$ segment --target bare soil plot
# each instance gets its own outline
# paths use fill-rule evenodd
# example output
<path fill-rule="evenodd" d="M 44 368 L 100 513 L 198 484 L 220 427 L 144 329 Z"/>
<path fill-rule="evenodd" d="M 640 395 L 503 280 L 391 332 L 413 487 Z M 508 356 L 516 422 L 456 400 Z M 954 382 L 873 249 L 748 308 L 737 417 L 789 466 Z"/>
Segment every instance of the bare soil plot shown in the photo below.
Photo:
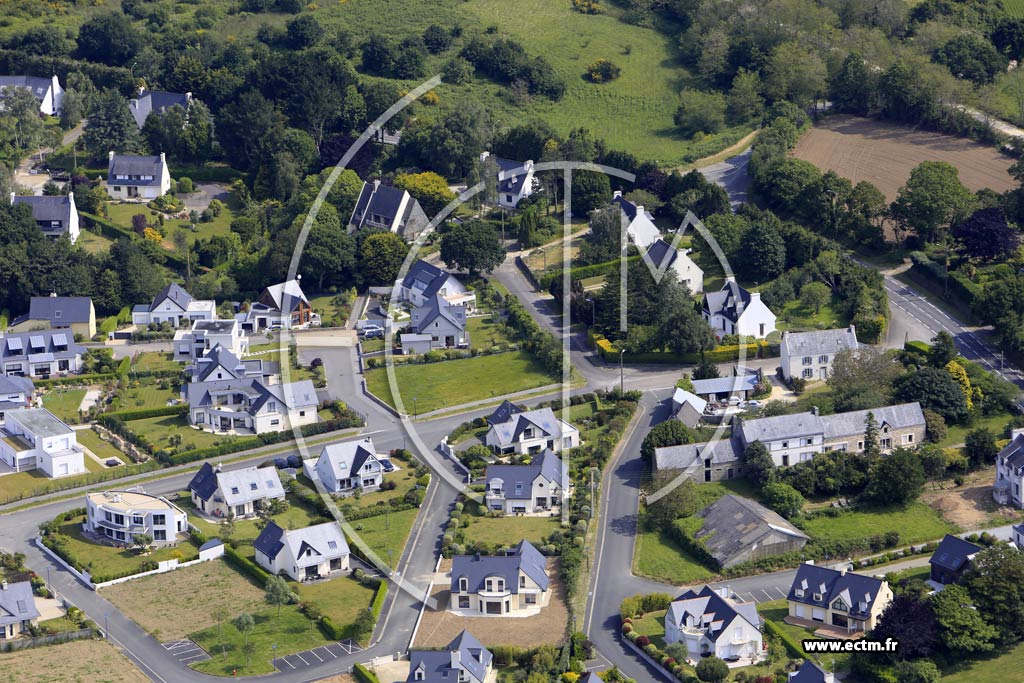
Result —
<path fill-rule="evenodd" d="M 970 475 L 963 486 L 954 487 L 951 481 L 943 482 L 943 486 L 951 487 L 938 490 L 926 489 L 922 496 L 922 501 L 938 512 L 949 522 L 965 530 L 971 530 L 993 525 L 1014 523 L 1020 520 L 1020 512 L 1011 508 L 998 505 L 992 497 L 992 483 L 994 479 L 994 468 L 987 468 Z"/>
<path fill-rule="evenodd" d="M 216 625 L 218 612 L 223 610 L 229 619 L 243 612 L 251 613 L 266 608 L 263 591 L 222 560 L 213 560 L 200 564 L 103 588 L 102 595 L 148 632 L 158 635 L 158 639 L 164 641 L 182 638 L 188 634 Z"/>
<path fill-rule="evenodd" d="M 5 654 L 0 658 L 0 681 L 23 683 L 149 683 L 149 679 L 109 642 L 97 640 L 80 640 L 57 645 L 27 649 Z"/>
<path fill-rule="evenodd" d="M 866 179 L 884 193 L 888 201 L 895 200 L 898 189 L 908 180 L 912 168 L 925 161 L 946 161 L 958 169 L 961 182 L 973 191 L 989 188 L 998 192 L 1014 189 L 1017 185 L 1007 172 L 1013 160 L 993 148 L 969 140 L 872 119 L 844 116 L 834 116 L 826 118 L 802 137 L 793 151 L 795 157 L 811 162 L 823 170 L 831 170 L 855 183 Z"/>
<path fill-rule="evenodd" d="M 415 647 L 423 648 L 444 647 L 463 630 L 467 629 L 486 646 L 511 645 L 526 648 L 553 643 L 555 638 L 560 640 L 568 622 L 568 613 L 564 588 L 558 579 L 558 562 L 549 560 L 548 569 L 553 591 L 549 604 L 538 615 L 520 618 L 512 617 L 462 617 L 447 611 L 449 588 L 447 583 L 435 583 L 431 596 L 437 600 L 438 610 L 426 609 L 416 637 Z"/>

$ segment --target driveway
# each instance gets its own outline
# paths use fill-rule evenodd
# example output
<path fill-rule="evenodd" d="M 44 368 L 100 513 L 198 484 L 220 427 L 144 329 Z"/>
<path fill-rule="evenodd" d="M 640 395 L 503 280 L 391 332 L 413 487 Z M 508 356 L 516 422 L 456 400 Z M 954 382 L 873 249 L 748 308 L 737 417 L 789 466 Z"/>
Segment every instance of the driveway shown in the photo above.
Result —
<path fill-rule="evenodd" d="M 194 192 L 188 194 L 178 195 L 188 210 L 202 211 L 207 208 L 213 199 L 217 199 L 223 203 L 226 203 L 230 192 L 230 187 L 222 183 L 208 182 L 197 182 L 193 184 Z"/>

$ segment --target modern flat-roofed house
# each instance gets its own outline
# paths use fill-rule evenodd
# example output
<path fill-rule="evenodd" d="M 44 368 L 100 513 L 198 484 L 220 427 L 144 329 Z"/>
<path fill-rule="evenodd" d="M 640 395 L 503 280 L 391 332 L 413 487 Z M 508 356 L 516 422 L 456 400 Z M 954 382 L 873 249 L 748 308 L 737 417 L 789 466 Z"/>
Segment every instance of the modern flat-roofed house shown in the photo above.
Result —
<path fill-rule="evenodd" d="M 616 190 L 613 194 L 612 206 L 620 209 L 625 216 L 627 223 L 627 236 L 642 254 L 662 237 L 661 232 L 655 224 L 653 215 L 642 206 L 638 205 L 624 197 L 620 191 Z"/>
<path fill-rule="evenodd" d="M 271 520 L 253 543 L 256 563 L 272 574 L 285 574 L 296 581 L 308 581 L 328 578 L 339 573 L 348 571 L 350 550 L 339 525 L 334 521 L 293 530 L 285 530 Z"/>
<path fill-rule="evenodd" d="M 196 427 L 214 432 L 231 432 L 260 434 L 280 431 L 317 422 L 318 397 L 312 381 L 308 380 L 282 384 L 266 384 L 258 378 L 184 383 L 181 392 L 189 405 L 189 423 Z"/>
<path fill-rule="evenodd" d="M 180 535 L 186 534 L 190 531 L 186 512 L 165 498 L 134 490 L 130 491 L 108 491 L 87 494 L 85 530 L 93 535 L 129 545 L 135 535 L 146 534 L 152 537 L 154 546 L 175 543 Z"/>
<path fill-rule="evenodd" d="M 35 390 L 32 380 L 26 377 L 0 375 L 0 422 L 2 422 L 6 412 L 27 408 L 32 406 L 34 398 Z"/>
<path fill-rule="evenodd" d="M 672 400 L 672 410 L 674 417 L 687 426 L 693 428 L 699 424 L 703 416 L 708 404 L 706 400 L 694 394 L 679 387 L 677 387 L 674 392 Z"/>
<path fill-rule="evenodd" d="M 318 477 L 327 490 L 334 493 L 345 493 L 357 490 L 373 490 L 380 486 L 384 478 L 384 470 L 380 459 L 376 454 L 372 440 L 368 437 L 364 439 L 325 445 L 315 463 L 315 470 Z"/>
<path fill-rule="evenodd" d="M 745 663 L 754 663 L 764 657 L 761 629 L 761 620 L 757 612 L 755 603 L 741 600 L 736 596 L 730 596 L 728 588 L 714 589 L 706 585 L 699 590 L 690 589 L 670 603 L 665 616 L 665 643 L 681 642 L 687 647 L 687 659 L 698 662 L 702 657 L 713 656 L 723 659 L 736 657 Z"/>
<path fill-rule="evenodd" d="M 430 349 L 465 348 L 470 344 L 466 328 L 467 311 L 465 306 L 449 304 L 440 294 L 436 294 L 420 306 L 413 309 L 410 316 L 410 327 L 412 335 L 430 336 Z M 407 335 L 402 335 L 403 341 Z"/>
<path fill-rule="evenodd" d="M 0 642 L 12 640 L 29 631 L 31 626 L 35 625 L 41 616 L 35 604 L 33 588 L 30 581 L 9 582 L 4 578 L 0 583 Z"/>
<path fill-rule="evenodd" d="M 213 466 L 206 462 L 193 477 L 188 486 L 193 504 L 200 510 L 210 516 L 219 518 L 232 516 L 242 518 L 254 516 L 262 506 L 273 500 L 284 500 L 285 491 L 275 467 L 250 467 L 223 471 L 220 465 Z"/>
<path fill-rule="evenodd" d="M 848 635 L 862 634 L 875 628 L 881 614 L 893 599 L 893 593 L 885 580 L 844 570 L 835 570 L 806 562 L 799 566 L 787 597 L 789 608 L 788 622 L 816 629 L 823 624 Z"/>
<path fill-rule="evenodd" d="M 738 335 L 763 339 L 776 330 L 776 315 L 762 302 L 760 292 L 751 292 L 736 284 L 732 278 L 727 278 L 722 288 L 717 292 L 705 292 L 702 304 L 702 315 L 717 336 Z"/>
<path fill-rule="evenodd" d="M 4 99 L 9 96 L 14 89 L 26 89 L 39 101 L 39 111 L 43 114 L 49 116 L 55 116 L 59 114 L 63 103 L 64 91 L 59 82 L 58 78 L 55 74 L 48 78 L 29 76 L 0 76 L 0 108 L 2 108 Z"/>
<path fill-rule="evenodd" d="M 554 452 L 545 448 L 542 452 L 535 454 L 529 465 L 489 465 L 486 470 L 485 477 L 486 488 L 485 497 L 488 510 L 500 511 L 507 515 L 511 514 L 544 512 L 561 505 L 565 493 L 568 487 L 567 474 L 563 474 L 562 462 Z"/>
<path fill-rule="evenodd" d="M 703 526 L 694 536 L 700 540 L 722 568 L 730 568 L 736 565 L 790 552 L 796 552 L 803 548 L 810 538 L 777 513 L 752 500 L 728 493 L 696 514 L 703 519 Z"/>
<path fill-rule="evenodd" d="M 409 673 L 405 683 L 495 683 L 497 676 L 492 665 L 493 655 L 475 638 L 467 630 L 463 630 L 442 650 L 409 650 Z"/>
<path fill-rule="evenodd" d="M 497 168 L 497 200 L 500 207 L 514 210 L 523 199 L 532 195 L 535 190 L 534 163 L 531 159 L 523 162 L 502 158 L 485 151 L 480 154 L 480 162 L 484 161 L 489 157 L 495 161 Z"/>
<path fill-rule="evenodd" d="M 850 325 L 848 328 L 795 333 L 783 331 L 780 347 L 783 376 L 787 381 L 797 377 L 807 380 L 825 380 L 831 372 L 836 353 L 843 350 L 855 350 L 859 348 L 854 325 Z"/>
<path fill-rule="evenodd" d="M 476 309 L 476 294 L 464 286 L 454 275 L 419 258 L 410 267 L 403 279 L 397 282 L 397 302 L 407 303 L 413 307 L 421 306 L 439 294 L 449 305 L 464 305 L 468 315 Z"/>
<path fill-rule="evenodd" d="M 86 348 L 73 342 L 73 333 L 69 331 L 43 330 L 39 331 L 0 335 L 0 372 L 7 376 L 20 376 L 46 379 L 52 376 L 78 373 L 81 369 L 81 358 Z"/>
<path fill-rule="evenodd" d="M 258 332 L 265 329 L 304 329 L 313 324 L 319 324 L 319 316 L 313 312 L 309 301 L 303 292 L 298 278 L 266 287 L 256 301 L 251 304 L 248 311 L 241 316 L 243 329 L 249 332 Z"/>
<path fill-rule="evenodd" d="M 11 332 L 23 332 L 48 329 L 59 330 L 68 330 L 89 339 L 96 335 L 96 319 L 94 307 L 90 297 L 71 297 L 52 295 L 44 297 L 31 297 L 28 313 L 12 320 L 10 327 Z"/>
<path fill-rule="evenodd" d="M 109 152 L 108 175 L 105 187 L 112 198 L 127 201 L 140 201 L 145 202 L 161 196 L 170 191 L 171 180 L 165 154 L 162 152 L 157 156 L 119 155 L 112 151 Z"/>
<path fill-rule="evenodd" d="M 500 616 L 518 613 L 522 615 L 538 612 L 549 603 L 551 592 L 545 557 L 527 541 L 523 540 L 506 554 L 493 556 L 463 555 L 453 557 L 452 564 L 449 607 L 464 616 Z"/>
<path fill-rule="evenodd" d="M 195 362 L 204 357 L 214 349 L 219 346 L 239 358 L 248 352 L 249 340 L 242 332 L 242 328 L 237 319 L 224 320 L 217 319 L 213 320 L 196 320 L 189 329 L 176 331 L 173 342 L 175 360 Z"/>
<path fill-rule="evenodd" d="M 11 194 L 11 201 L 13 205 L 25 205 L 30 207 L 37 225 L 45 236 L 54 240 L 66 234 L 72 244 L 76 242 L 80 233 L 80 219 L 75 202 L 73 191 L 66 195 L 46 196 L 24 195 Z"/>
<path fill-rule="evenodd" d="M 130 111 L 139 129 L 143 128 L 150 113 L 161 117 L 174 106 L 180 107 L 186 115 L 192 100 L 192 93 L 174 93 L 158 91 L 151 91 L 141 87 L 138 94 L 128 102 Z"/>
<path fill-rule="evenodd" d="M 185 370 L 191 382 L 214 381 L 236 379 L 257 378 L 269 382 L 269 378 L 276 376 L 280 373 L 279 362 L 266 361 L 259 358 L 240 359 L 224 347 L 217 344 L 203 356 L 193 361 Z"/>
<path fill-rule="evenodd" d="M 213 320 L 217 318 L 216 301 L 195 299 L 177 283 L 170 283 L 161 290 L 149 304 L 137 304 L 132 311 L 132 323 L 138 325 L 161 324 L 167 322 L 176 328 L 202 320 Z"/>
<path fill-rule="evenodd" d="M 411 241 L 428 226 L 429 220 L 418 201 L 405 190 L 381 184 L 380 179 L 364 183 L 349 221 L 348 230 L 351 234 L 360 229 L 369 228 L 393 232 L 407 240 Z"/>
<path fill-rule="evenodd" d="M 703 271 L 693 260 L 690 256 L 692 249 L 683 249 L 673 248 L 670 242 L 663 239 L 658 239 L 649 246 L 643 257 L 646 262 L 656 270 L 666 273 L 672 272 L 682 283 L 686 284 L 690 294 L 700 294 L 703 290 Z"/>
<path fill-rule="evenodd" d="M 43 408 L 28 408 L 6 413 L 4 426 L 0 430 L 0 458 L 7 466 L 16 471 L 39 469 L 49 477 L 56 478 L 85 473 L 84 454 L 77 442 L 74 430 L 47 410 Z"/>
<path fill-rule="evenodd" d="M 1013 429 L 1011 433 L 1011 440 L 998 454 L 996 458 L 996 477 L 993 492 L 994 499 L 1001 505 L 1011 505 L 1024 509 L 1024 498 L 1022 498 L 1022 486 L 1024 486 L 1024 429 Z"/>
<path fill-rule="evenodd" d="M 485 444 L 499 454 L 534 454 L 546 449 L 557 452 L 578 446 L 580 442 L 579 430 L 568 422 L 556 417 L 550 407 L 512 414 L 504 423 L 492 423 L 485 436 Z"/>
<path fill-rule="evenodd" d="M 981 551 L 982 547 L 954 535 L 946 534 L 929 560 L 930 572 L 930 581 L 942 586 L 959 582 L 963 574 L 970 566 L 975 554 Z"/>

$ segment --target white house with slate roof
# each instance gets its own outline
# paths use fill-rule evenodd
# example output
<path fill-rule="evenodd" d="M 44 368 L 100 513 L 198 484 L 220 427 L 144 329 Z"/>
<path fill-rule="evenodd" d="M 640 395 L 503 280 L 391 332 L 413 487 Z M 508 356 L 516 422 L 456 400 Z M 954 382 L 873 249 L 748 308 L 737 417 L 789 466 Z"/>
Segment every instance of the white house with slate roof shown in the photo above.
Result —
<path fill-rule="evenodd" d="M 202 357 L 197 359 L 186 368 L 186 373 L 192 382 L 227 380 L 234 379 L 257 378 L 270 383 L 270 378 L 279 375 L 279 363 L 268 361 L 258 358 L 251 358 L 242 360 L 223 347 L 218 344 Z"/>
<path fill-rule="evenodd" d="M 213 466 L 206 462 L 189 482 L 188 486 L 193 504 L 206 515 L 217 518 L 232 516 L 242 518 L 254 516 L 262 506 L 272 500 L 284 500 L 285 493 L 276 468 L 272 466 L 262 467 L 250 467 L 223 471 L 220 465 Z"/>
<path fill-rule="evenodd" d="M 736 284 L 734 278 L 728 278 L 719 292 L 705 292 L 702 304 L 702 315 L 717 336 L 738 335 L 763 339 L 776 330 L 776 316 L 761 300 L 760 292 L 751 292 Z"/>
<path fill-rule="evenodd" d="M 520 202 L 534 193 L 536 184 L 534 174 L 534 162 L 530 160 L 520 162 L 495 156 L 486 151 L 480 154 L 480 162 L 484 161 L 489 157 L 493 158 L 497 166 L 497 200 L 500 207 L 508 209 L 516 209 Z"/>
<path fill-rule="evenodd" d="M 143 128 L 150 113 L 161 117 L 174 106 L 180 107 L 186 116 L 192 100 L 192 92 L 182 94 L 158 91 L 152 91 L 141 88 L 136 97 L 129 100 L 129 109 L 139 129 Z"/>
<path fill-rule="evenodd" d="M 18 195 L 12 192 L 11 201 L 13 205 L 26 205 L 31 208 L 34 220 L 45 236 L 54 240 L 66 234 L 72 244 L 76 242 L 80 233 L 80 218 L 75 203 L 73 191 L 63 195 L 52 196 Z"/>
<path fill-rule="evenodd" d="M 641 252 L 645 251 L 661 238 L 661 232 L 655 224 L 653 216 L 641 205 L 637 205 L 624 197 L 620 191 L 616 190 L 613 194 L 612 204 L 620 209 L 624 214 L 628 222 L 627 231 L 628 238 L 634 243 Z"/>
<path fill-rule="evenodd" d="M 44 408 L 28 408 L 23 410 L 17 410 L 6 414 L 4 426 L 0 430 L 0 461 L 15 471 L 38 469 L 51 478 L 56 478 L 86 473 L 84 454 L 77 440 L 73 429 Z"/>
<path fill-rule="evenodd" d="M 372 439 L 368 438 L 324 446 L 315 462 L 314 469 L 318 478 L 327 490 L 334 493 L 348 493 L 357 489 L 364 490 L 373 490 L 380 486 L 384 478 L 384 470 L 380 459 L 376 454 Z"/>
<path fill-rule="evenodd" d="M 462 616 L 528 616 L 539 613 L 550 601 L 550 581 L 546 570 L 547 560 L 529 541 L 523 540 L 506 554 L 497 556 L 461 555 L 452 558 L 449 609 Z"/>
<path fill-rule="evenodd" d="M 255 559 L 257 563 L 272 574 L 285 574 L 296 581 L 307 581 L 327 578 L 349 570 L 349 560 L 350 550 L 339 525 L 334 521 L 298 529 L 284 530 L 271 520 L 254 542 Z"/>
<path fill-rule="evenodd" d="M 406 303 L 413 307 L 420 307 L 436 296 L 440 296 L 451 305 L 462 305 L 466 307 L 467 314 L 471 314 L 476 308 L 476 294 L 465 287 L 454 275 L 418 258 L 410 267 L 402 280 L 396 282 L 398 296 L 395 303 Z"/>
<path fill-rule="evenodd" d="M 315 387 L 310 380 L 281 384 L 265 384 L 263 380 L 254 378 L 184 383 L 182 393 L 189 406 L 189 423 L 201 429 L 216 432 L 228 432 L 261 434 L 281 431 L 317 422 L 318 400 Z"/>
<path fill-rule="evenodd" d="M 833 673 L 827 672 L 821 668 L 811 660 L 804 660 L 803 664 L 795 671 L 789 673 L 787 683 L 835 683 L 836 679 Z"/>
<path fill-rule="evenodd" d="M 699 590 L 690 589 L 670 603 L 665 616 L 665 631 L 664 638 L 666 643 L 683 643 L 686 647 L 688 660 L 697 661 L 706 656 L 716 656 L 722 659 L 736 657 L 745 665 L 755 663 L 764 657 L 760 627 L 761 621 L 754 602 L 740 601 L 737 596 L 730 596 L 728 588 L 714 589 L 706 585 Z"/>
<path fill-rule="evenodd" d="M 780 347 L 782 372 L 786 380 L 798 377 L 807 380 L 825 380 L 831 374 L 832 366 L 836 353 L 843 350 L 856 351 L 859 347 L 854 326 L 850 324 L 848 328 L 795 333 L 783 331 Z"/>
<path fill-rule="evenodd" d="M 494 683 L 498 676 L 492 665 L 493 655 L 474 637 L 464 629 L 443 650 L 410 650 L 409 655 L 410 664 L 406 683 Z"/>
<path fill-rule="evenodd" d="M 32 380 L 25 377 L 0 375 L 0 422 L 2 422 L 6 412 L 28 408 L 33 404 L 35 390 Z"/>
<path fill-rule="evenodd" d="M 686 284 L 690 294 L 700 294 L 703 290 L 703 271 L 693 260 L 690 256 L 692 249 L 681 249 L 673 248 L 670 242 L 663 239 L 658 239 L 650 245 L 643 257 L 646 262 L 656 270 L 666 273 L 673 273 L 679 281 Z"/>
<path fill-rule="evenodd" d="M 9 582 L 5 579 L 0 582 L 0 642 L 14 639 L 27 632 L 31 626 L 36 624 L 41 616 L 35 604 L 33 588 L 30 581 Z"/>
<path fill-rule="evenodd" d="M 171 180 L 165 155 L 162 151 L 159 156 L 119 155 L 112 151 L 109 154 L 108 175 L 105 187 L 112 198 L 128 201 L 139 201 L 146 202 L 166 194 L 170 189 Z"/>
<path fill-rule="evenodd" d="M 212 320 L 196 320 L 189 329 L 176 331 L 173 342 L 174 358 L 180 361 L 197 361 L 219 346 L 239 358 L 248 352 L 249 340 L 242 332 L 241 326 L 236 319 L 226 320 L 216 319 Z"/>
<path fill-rule="evenodd" d="M 440 293 L 428 299 L 423 305 L 413 309 L 410 315 L 410 329 L 413 335 L 430 336 L 430 349 L 463 348 L 469 345 L 469 339 L 466 329 L 467 310 L 465 306 L 449 304 Z M 404 341 L 407 335 L 400 336 Z"/>
<path fill-rule="evenodd" d="M 60 84 L 56 74 L 48 78 L 29 76 L 0 76 L 0 107 L 4 106 L 2 101 L 10 94 L 9 90 L 18 89 L 26 89 L 40 102 L 39 109 L 42 114 L 49 116 L 57 116 L 61 110 L 65 91 Z"/>
<path fill-rule="evenodd" d="M 136 325 L 143 325 L 169 323 L 176 328 L 186 324 L 190 325 L 199 320 L 213 320 L 217 318 L 216 305 L 215 300 L 201 300 L 195 299 L 177 283 L 170 283 L 161 290 L 149 304 L 137 304 L 132 311 L 132 322 Z"/>
<path fill-rule="evenodd" d="M 238 316 L 243 328 L 250 332 L 257 332 L 264 329 L 304 329 L 312 324 L 319 325 L 319 316 L 313 313 L 310 302 L 301 289 L 300 277 L 265 288 L 257 300 L 251 304 L 247 312 Z"/>
<path fill-rule="evenodd" d="M 95 310 L 91 299 L 87 297 L 58 296 L 52 292 L 48 297 L 31 297 L 29 312 L 14 319 L 10 325 L 11 332 L 20 332 L 45 329 L 64 330 L 90 338 L 96 334 Z"/>
<path fill-rule="evenodd" d="M 365 181 L 349 221 L 348 229 L 350 233 L 365 228 L 373 228 L 396 233 L 410 242 L 429 225 L 429 220 L 418 201 L 410 195 L 407 191 L 381 184 L 380 180 L 375 180 L 371 183 Z"/>
<path fill-rule="evenodd" d="M 78 373 L 81 369 L 81 358 L 86 349 L 82 346 L 74 343 L 72 331 L 48 330 L 0 335 L 0 373 L 9 376 L 20 376 L 38 378 Z"/>
<path fill-rule="evenodd" d="M 893 594 L 886 580 L 843 570 L 836 570 L 815 565 L 811 560 L 799 566 L 787 597 L 790 618 L 798 624 L 813 628 L 823 625 L 845 632 L 848 636 L 856 634 L 860 635 L 875 628 L 881 614 L 893 599 Z"/>
<path fill-rule="evenodd" d="M 1012 505 L 1019 508 L 1024 508 L 1024 497 L 1022 497 L 1022 487 L 1024 487 L 1024 429 L 1013 429 L 1011 433 L 1011 440 L 999 453 L 996 457 L 996 474 L 993 495 L 996 501 L 1002 505 Z"/>
<path fill-rule="evenodd" d="M 579 430 L 568 422 L 556 417 L 550 407 L 511 414 L 506 422 L 492 423 L 485 436 L 485 444 L 499 454 L 534 454 L 546 449 L 557 452 L 578 446 L 580 442 Z"/>
<path fill-rule="evenodd" d="M 534 456 L 529 465 L 488 465 L 485 475 L 485 497 L 487 509 L 507 514 L 544 512 L 561 505 L 568 488 L 568 475 L 563 470 L 563 463 L 553 451 L 546 449 Z"/>

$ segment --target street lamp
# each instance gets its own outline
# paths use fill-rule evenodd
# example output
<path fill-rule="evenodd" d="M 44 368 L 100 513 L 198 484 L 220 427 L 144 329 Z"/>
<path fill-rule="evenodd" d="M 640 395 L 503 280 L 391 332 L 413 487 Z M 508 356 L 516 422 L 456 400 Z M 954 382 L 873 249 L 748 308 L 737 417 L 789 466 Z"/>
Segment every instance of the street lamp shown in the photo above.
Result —
<path fill-rule="evenodd" d="M 277 646 L 276 644 L 272 644 L 273 660 L 272 665 L 276 670 L 276 650 Z"/>
<path fill-rule="evenodd" d="M 414 395 L 413 399 L 414 405 L 414 420 L 418 418 L 417 401 L 417 399 Z"/>
<path fill-rule="evenodd" d="M 624 395 L 624 379 L 623 358 L 625 349 L 621 347 L 620 352 L 620 395 Z"/>
<path fill-rule="evenodd" d="M 104 612 L 104 639 L 109 641 L 109 627 L 108 623 L 109 612 Z"/>

